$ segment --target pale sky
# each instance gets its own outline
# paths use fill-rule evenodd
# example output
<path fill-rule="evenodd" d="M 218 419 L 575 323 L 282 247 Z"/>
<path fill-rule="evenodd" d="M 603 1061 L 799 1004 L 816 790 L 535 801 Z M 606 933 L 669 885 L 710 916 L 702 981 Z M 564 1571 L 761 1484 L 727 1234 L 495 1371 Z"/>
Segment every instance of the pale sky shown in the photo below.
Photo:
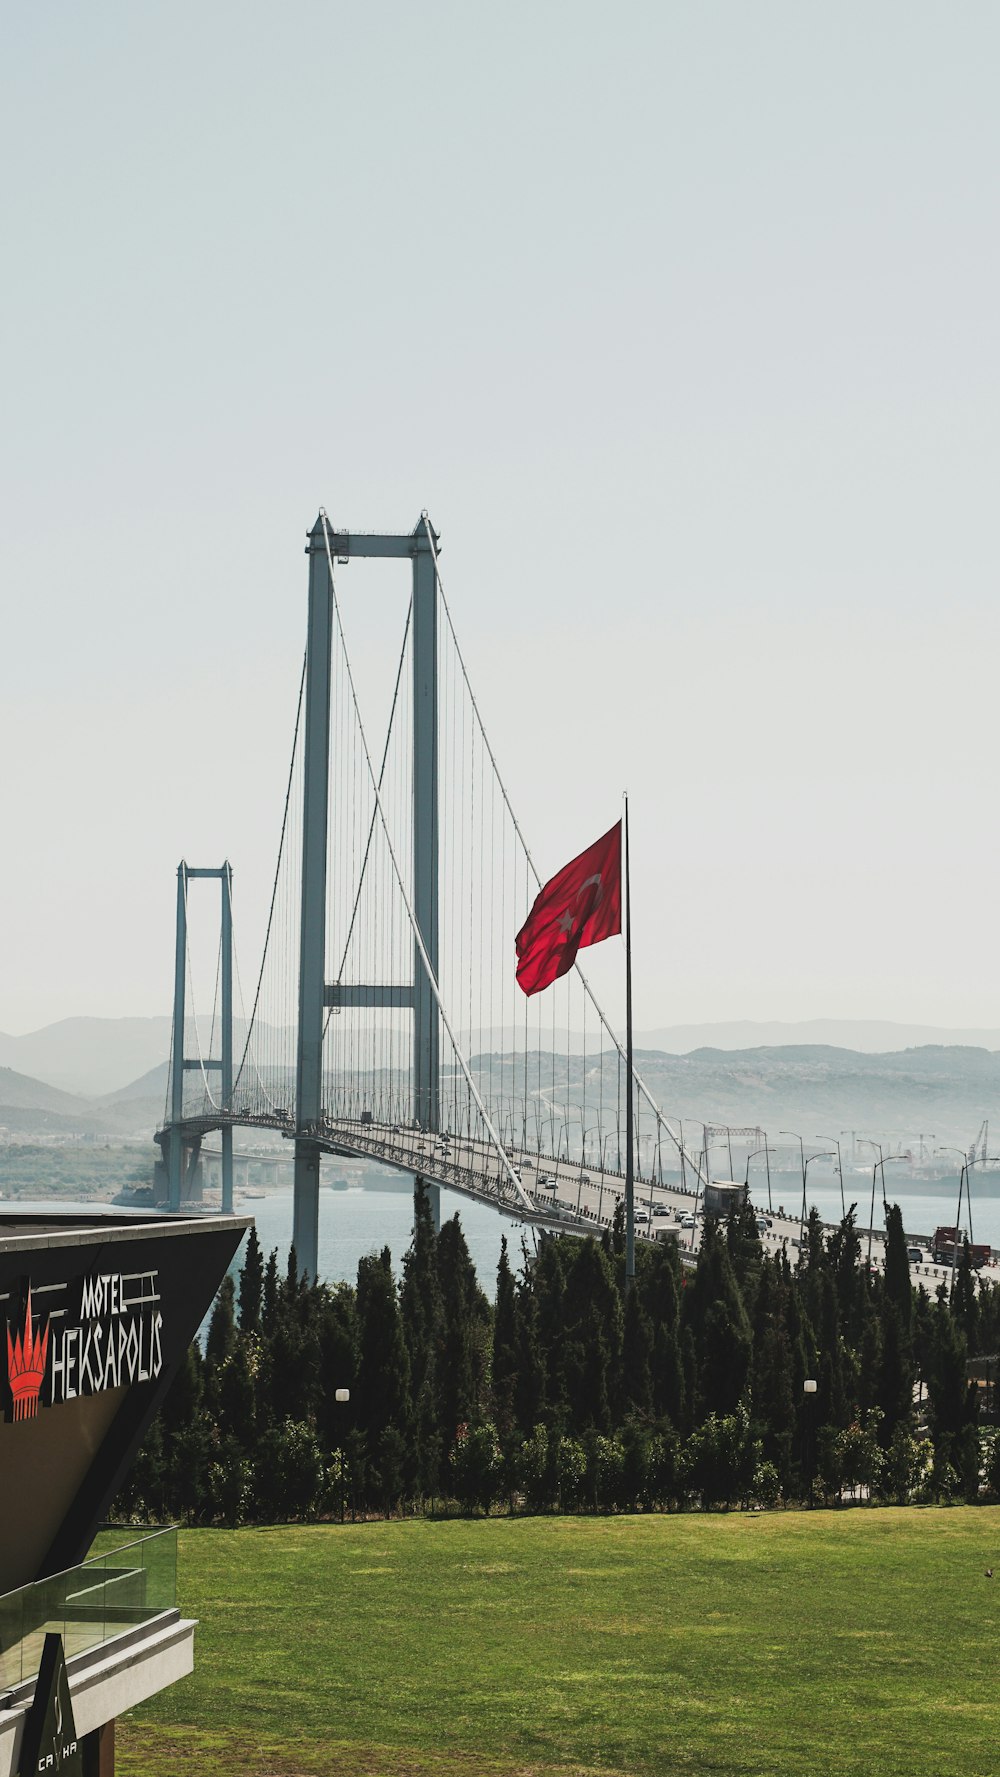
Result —
<path fill-rule="evenodd" d="M 322 502 L 344 528 L 407 530 L 426 506 L 442 536 L 445 582 L 486 722 L 539 865 L 547 875 L 605 830 L 632 795 L 637 1025 L 733 1018 L 873 1017 L 953 1024 L 996 1024 L 997 525 L 1000 15 L 994 5 L 769 3 L 463 4 L 112 4 L 4 7 L 0 67 L 3 208 L 0 707 L 5 853 L 0 1029 L 19 1033 L 68 1014 L 153 1014 L 170 1009 L 175 865 L 233 860 L 243 973 L 251 977 L 269 893 L 305 624 L 304 535 Z M 395 669 L 406 590 L 353 563 L 342 584 L 364 688 L 376 710 Z M 594 952 L 597 979 L 617 980 L 617 962 Z"/>

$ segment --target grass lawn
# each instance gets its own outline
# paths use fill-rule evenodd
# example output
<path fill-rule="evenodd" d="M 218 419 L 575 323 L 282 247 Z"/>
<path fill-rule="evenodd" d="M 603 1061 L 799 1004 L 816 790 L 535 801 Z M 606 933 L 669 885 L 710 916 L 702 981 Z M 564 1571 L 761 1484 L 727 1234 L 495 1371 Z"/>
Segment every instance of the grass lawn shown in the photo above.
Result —
<path fill-rule="evenodd" d="M 314 1777 L 534 1777 L 534 1773 L 605 1773 L 869 1777 L 993 1777 L 1000 1767 L 997 1625 L 1000 1614 L 1000 1507 L 742 1515 L 503 1520 L 183 1532 L 180 1545 L 179 1603 L 199 1620 L 195 1674 L 119 1723 L 120 1777 Z"/>

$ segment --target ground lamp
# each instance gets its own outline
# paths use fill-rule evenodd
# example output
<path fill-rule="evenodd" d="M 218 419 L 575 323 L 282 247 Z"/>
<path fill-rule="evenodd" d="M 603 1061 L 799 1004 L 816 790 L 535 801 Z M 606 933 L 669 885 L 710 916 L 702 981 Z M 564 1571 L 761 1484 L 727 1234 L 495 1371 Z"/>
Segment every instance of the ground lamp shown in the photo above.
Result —
<path fill-rule="evenodd" d="M 342 1525 L 345 1520 L 344 1460 L 343 1446 L 340 1446 L 340 1515 Z M 337 1388 L 335 1392 L 335 1401 L 339 1404 L 347 1404 L 350 1400 L 350 1390 L 346 1388 Z"/>
<path fill-rule="evenodd" d="M 803 1383 L 804 1410 L 803 1421 L 803 1463 L 804 1479 L 807 1483 L 810 1506 L 812 1502 L 812 1476 L 809 1460 L 809 1423 L 811 1412 L 810 1402 L 812 1398 L 816 1396 L 818 1389 L 817 1380 L 808 1377 Z"/>

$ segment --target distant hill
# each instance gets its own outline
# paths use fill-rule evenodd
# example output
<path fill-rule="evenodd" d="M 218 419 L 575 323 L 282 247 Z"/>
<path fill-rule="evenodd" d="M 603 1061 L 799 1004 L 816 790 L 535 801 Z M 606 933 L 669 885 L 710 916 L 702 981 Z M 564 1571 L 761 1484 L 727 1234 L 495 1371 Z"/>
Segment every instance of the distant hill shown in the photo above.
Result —
<path fill-rule="evenodd" d="M 76 1135 L 113 1137 L 152 1132 L 162 1113 L 163 1094 L 143 1097 L 137 1094 L 131 1098 L 105 1104 L 66 1092 L 55 1086 L 6 1067 L 0 1067 L 0 1125 L 16 1135 Z"/>
<path fill-rule="evenodd" d="M 865 1053 L 884 1054 L 926 1045 L 974 1047 L 1000 1051 L 1000 1028 L 954 1028 L 876 1020 L 818 1019 L 798 1022 L 729 1021 L 679 1024 L 636 1033 L 636 1041 L 643 1047 L 682 1055 L 704 1048 L 744 1051 L 763 1047 L 780 1048 L 817 1044 Z"/>
<path fill-rule="evenodd" d="M 72 1017 L 19 1037 L 0 1033 L 0 1067 L 8 1067 L 77 1095 L 98 1098 L 121 1097 L 132 1090 L 122 1082 L 136 1084 L 161 1065 L 166 1066 L 171 1044 L 171 1022 L 168 1017 L 140 1018 L 104 1018 Z M 247 1027 L 238 1019 L 234 1024 L 234 1043 L 239 1055 Z M 198 1020 L 206 1046 L 209 1039 L 209 1020 Z M 262 1039 L 274 1036 L 263 1026 Z M 193 1026 L 189 1027 L 188 1042 L 193 1043 Z"/>
<path fill-rule="evenodd" d="M 169 1077 L 169 1062 L 165 1060 L 125 1086 L 115 1091 L 102 1095 L 101 1103 L 112 1105 L 123 1105 L 135 1100 L 157 1100 L 162 1110 Z"/>
<path fill-rule="evenodd" d="M 60 1089 L 39 1079 L 24 1075 L 7 1066 L 0 1066 L 0 1104 L 17 1109 L 46 1109 L 65 1116 L 95 1116 L 95 1106 L 88 1100 Z"/>
<path fill-rule="evenodd" d="M 783 1125 L 810 1135 L 836 1136 L 849 1129 L 877 1136 L 931 1137 L 937 1142 L 969 1146 L 984 1118 L 994 1120 L 1000 1148 L 1000 1054 L 980 1047 L 937 1044 L 873 1054 L 818 1043 L 729 1050 L 705 1047 L 680 1056 L 646 1049 L 637 1053 L 636 1065 L 663 1110 L 676 1116 L 723 1124 L 759 1124 L 773 1134 Z"/>
<path fill-rule="evenodd" d="M 673 1117 L 724 1124 L 759 1124 L 773 1134 L 783 1126 L 829 1137 L 849 1128 L 875 1135 L 925 1135 L 940 1143 L 969 1144 L 984 1117 L 994 1121 L 1000 1153 L 1000 1031 L 937 1032 L 937 1042 L 916 1041 L 929 1027 L 819 1020 L 804 1024 L 748 1024 L 673 1026 L 637 1037 L 639 1068 L 663 1110 Z M 167 1081 L 168 1019 L 69 1019 L 20 1039 L 0 1036 L 0 1123 L 15 1133 L 78 1133 L 97 1136 L 152 1135 L 162 1116 Z M 512 1033 L 481 1032 L 480 1052 L 510 1055 Z M 40 1063 L 30 1067 L 10 1060 L 11 1051 L 37 1053 Z M 89 1091 L 68 1089 L 67 1078 L 89 1081 Z M 747 1032 L 763 1039 L 734 1046 L 733 1039 Z M 853 1046 L 841 1040 L 847 1031 L 864 1034 Z M 888 1033 L 893 1038 L 877 1050 L 871 1044 Z M 582 1065 L 581 1048 L 570 1045 L 576 1063 Z M 588 1043 L 588 1066 L 595 1063 L 592 1039 Z M 954 1041 L 976 1033 L 978 1043 Z"/>
<path fill-rule="evenodd" d="M 124 1080 L 134 1079 L 170 1054 L 170 1020 L 166 1017 L 113 1019 L 78 1017 L 66 1019 L 20 1037 L 0 1033 L 0 1067 L 13 1068 L 77 1094 L 95 1096 L 111 1092 Z"/>

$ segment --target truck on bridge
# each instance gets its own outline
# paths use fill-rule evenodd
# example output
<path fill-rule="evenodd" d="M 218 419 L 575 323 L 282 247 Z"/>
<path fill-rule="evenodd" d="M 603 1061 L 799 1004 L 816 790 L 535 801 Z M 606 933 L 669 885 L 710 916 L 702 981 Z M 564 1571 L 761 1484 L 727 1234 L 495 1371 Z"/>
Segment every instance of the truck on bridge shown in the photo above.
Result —
<path fill-rule="evenodd" d="M 933 1263 L 951 1265 L 960 1258 L 962 1249 L 968 1238 L 964 1231 L 954 1226 L 940 1226 L 935 1231 L 932 1244 Z M 991 1248 L 989 1244 L 969 1243 L 970 1262 L 973 1268 L 980 1269 L 991 1261 Z"/>

